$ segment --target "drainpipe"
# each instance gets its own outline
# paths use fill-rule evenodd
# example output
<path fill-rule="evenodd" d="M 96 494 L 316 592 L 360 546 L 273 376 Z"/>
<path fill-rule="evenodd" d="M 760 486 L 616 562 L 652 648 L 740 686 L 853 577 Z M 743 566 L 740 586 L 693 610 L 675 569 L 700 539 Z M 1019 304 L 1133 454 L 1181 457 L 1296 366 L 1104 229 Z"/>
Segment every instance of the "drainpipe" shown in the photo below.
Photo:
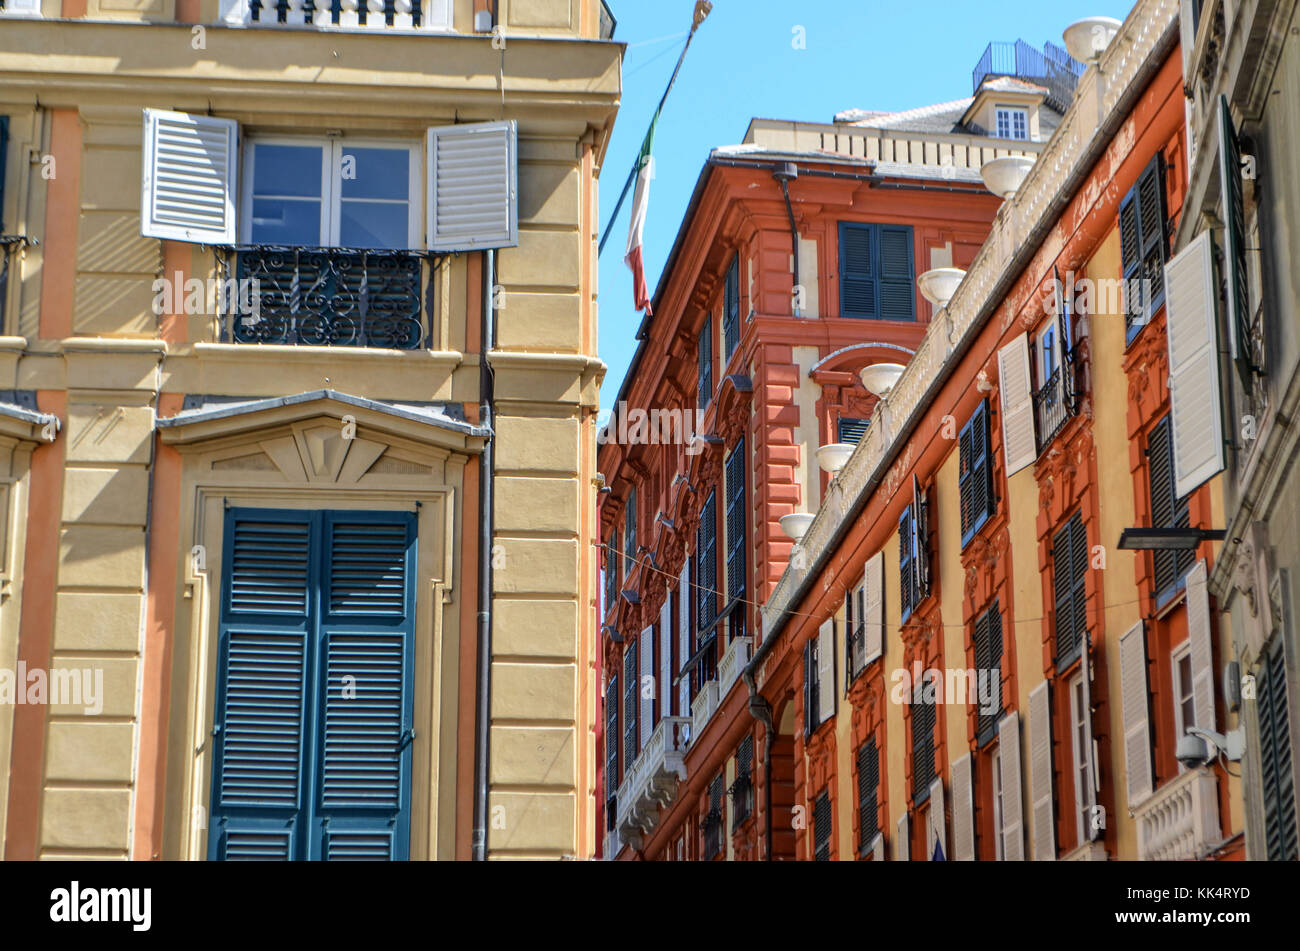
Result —
<path fill-rule="evenodd" d="M 772 844 L 773 813 L 772 792 L 773 788 L 772 769 L 772 753 L 774 742 L 774 733 L 773 712 L 770 702 L 757 693 L 757 689 L 753 674 L 748 665 L 741 673 L 749 693 L 748 707 L 751 715 L 764 725 L 764 768 L 765 806 L 764 861 L 771 861 L 773 849 Z"/>
<path fill-rule="evenodd" d="M 477 619 L 478 656 L 476 702 L 475 792 L 472 855 L 473 861 L 485 861 L 487 856 L 487 818 L 488 814 L 492 637 L 492 546 L 494 522 L 494 448 L 495 440 L 493 410 L 494 380 L 487 356 L 495 342 L 494 301 L 494 282 L 495 256 L 493 250 L 486 250 L 483 259 L 480 383 L 480 425 L 490 430 L 480 457 Z"/>
<path fill-rule="evenodd" d="M 780 183 L 789 219 L 792 238 L 793 284 L 795 292 L 792 298 L 792 312 L 795 317 L 801 316 L 801 307 L 797 305 L 800 276 L 799 236 L 787 184 L 798 177 L 798 167 L 795 163 L 785 162 L 773 168 L 772 176 Z"/>

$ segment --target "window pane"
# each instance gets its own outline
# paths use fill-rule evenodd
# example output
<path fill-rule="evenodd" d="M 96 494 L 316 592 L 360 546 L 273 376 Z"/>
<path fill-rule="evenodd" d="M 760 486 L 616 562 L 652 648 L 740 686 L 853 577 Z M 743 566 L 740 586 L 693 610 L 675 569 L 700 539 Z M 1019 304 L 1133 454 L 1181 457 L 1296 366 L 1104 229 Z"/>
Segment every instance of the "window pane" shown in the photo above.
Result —
<path fill-rule="evenodd" d="M 353 248 L 404 249 L 408 247 L 408 204 L 402 203 L 349 201 L 345 200 L 341 205 L 339 242 L 341 246 Z"/>
<path fill-rule="evenodd" d="M 320 198 L 322 194 L 322 147 L 309 145 L 287 145 L 255 144 L 254 149 L 254 171 L 253 192 L 254 196 L 290 196 Z"/>
<path fill-rule="evenodd" d="M 250 239 L 255 244 L 316 246 L 320 244 L 321 234 L 321 200 L 298 199 L 254 198 Z"/>
<path fill-rule="evenodd" d="M 341 193 L 343 198 L 390 199 L 400 200 L 404 202 L 408 199 L 410 150 L 406 148 L 345 148 L 342 153 L 341 174 Z"/>

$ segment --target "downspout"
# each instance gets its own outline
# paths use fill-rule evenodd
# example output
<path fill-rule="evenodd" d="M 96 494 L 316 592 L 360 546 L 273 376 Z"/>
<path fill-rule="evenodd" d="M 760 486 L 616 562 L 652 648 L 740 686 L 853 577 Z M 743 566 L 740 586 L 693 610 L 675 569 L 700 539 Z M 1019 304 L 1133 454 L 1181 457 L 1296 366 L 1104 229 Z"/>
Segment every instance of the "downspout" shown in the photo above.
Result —
<path fill-rule="evenodd" d="M 800 238 L 792 208 L 788 185 L 790 181 L 798 177 L 798 168 L 796 164 L 787 162 L 779 165 L 773 169 L 772 175 L 780 184 L 788 214 L 792 238 L 793 285 L 794 291 L 792 298 L 792 316 L 800 317 L 802 308 L 798 304 L 800 297 Z"/>
<path fill-rule="evenodd" d="M 742 671 L 743 679 L 749 692 L 748 708 L 751 715 L 764 725 L 764 768 L 765 808 L 764 861 L 772 861 L 772 843 L 773 815 L 772 792 L 773 787 L 772 772 L 772 753 L 774 742 L 774 731 L 773 712 L 770 702 L 758 694 L 753 673 L 748 665 Z"/>
<path fill-rule="evenodd" d="M 475 790 L 472 859 L 480 862 L 487 859 L 487 818 L 488 814 L 492 640 L 492 545 L 494 522 L 494 451 L 495 439 L 493 409 L 494 381 L 487 355 L 495 344 L 494 289 L 495 254 L 492 249 L 484 252 L 482 295 L 479 424 L 489 430 L 480 458 L 477 618 L 477 644 L 478 648 L 476 709 Z"/>

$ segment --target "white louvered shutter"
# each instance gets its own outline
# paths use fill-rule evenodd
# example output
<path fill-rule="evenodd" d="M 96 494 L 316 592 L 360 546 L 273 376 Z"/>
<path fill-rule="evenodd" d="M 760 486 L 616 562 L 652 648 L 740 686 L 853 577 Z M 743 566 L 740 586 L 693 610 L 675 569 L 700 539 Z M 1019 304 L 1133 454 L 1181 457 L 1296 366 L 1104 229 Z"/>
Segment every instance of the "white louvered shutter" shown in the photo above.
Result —
<path fill-rule="evenodd" d="M 998 352 L 999 387 L 1002 416 L 1004 459 L 1008 477 L 1034 462 L 1037 456 L 1032 389 L 1027 334 L 1022 334 Z"/>
<path fill-rule="evenodd" d="M 1086 840 L 1091 841 L 1099 830 L 1093 829 L 1093 809 L 1097 802 L 1098 783 L 1096 743 L 1093 731 L 1091 690 L 1092 667 L 1090 638 L 1085 634 L 1082 652 L 1081 677 L 1082 708 L 1080 712 L 1085 728 L 1085 733 L 1083 754 L 1086 758 L 1090 780 L 1088 788 L 1082 790 L 1083 827 Z"/>
<path fill-rule="evenodd" d="M 1210 611 L 1206 562 L 1201 558 L 1186 576 L 1189 644 L 1194 704 L 1195 726 L 1212 731 L 1216 731 L 1212 637 L 1212 620 Z"/>
<path fill-rule="evenodd" d="M 671 593 L 665 593 L 665 601 L 661 608 L 658 630 L 659 642 L 659 666 L 658 693 L 660 704 L 660 716 L 670 716 L 672 705 L 672 641 L 673 635 Z"/>
<path fill-rule="evenodd" d="M 141 228 L 142 236 L 227 246 L 236 242 L 236 213 L 235 208 L 238 125 L 234 120 L 145 108 L 142 169 Z"/>
<path fill-rule="evenodd" d="M 834 717 L 838 693 L 835 687 L 835 624 L 833 618 L 826 621 L 820 626 L 818 638 L 818 662 L 817 666 L 818 684 L 818 724 L 826 723 Z"/>
<path fill-rule="evenodd" d="M 925 858 L 929 860 L 933 859 L 935 843 L 941 844 L 946 861 L 949 857 L 949 848 L 946 837 L 946 823 L 944 793 L 942 778 L 937 776 L 931 784 L 929 790 L 929 822 L 928 853 Z"/>
<path fill-rule="evenodd" d="M 1147 679 L 1147 661 L 1143 622 L 1140 621 L 1119 638 L 1119 648 L 1124 747 L 1127 781 L 1127 802 L 1131 809 L 1149 797 L 1153 789 Z"/>
<path fill-rule="evenodd" d="M 1056 846 L 1054 820 L 1052 740 L 1051 735 L 1051 714 L 1048 683 L 1044 681 L 1030 693 L 1028 702 L 1030 759 L 1030 792 L 1033 844 L 1033 859 L 1039 861 L 1055 860 Z"/>
<path fill-rule="evenodd" d="M 885 842 L 883 832 L 878 832 L 873 840 L 870 850 L 872 855 L 872 860 L 879 862 L 885 861 Z"/>
<path fill-rule="evenodd" d="M 1209 230 L 1202 233 L 1165 265 L 1167 332 L 1176 496 L 1182 497 L 1224 468 L 1222 404 L 1218 366 L 1212 238 Z"/>
<path fill-rule="evenodd" d="M 37 16 L 41 16 L 41 0 L 7 0 L 4 8 L 6 13 L 12 15 Z"/>
<path fill-rule="evenodd" d="M 639 669 L 642 682 L 636 686 L 640 700 L 640 743 L 642 750 L 647 746 L 654 727 L 655 692 L 653 688 L 647 691 L 645 680 L 647 676 L 653 680 L 655 668 L 654 661 L 654 648 L 655 628 L 652 624 L 642 631 L 639 639 L 640 659 Z"/>
<path fill-rule="evenodd" d="M 517 133 L 515 121 L 506 121 L 466 124 L 430 128 L 427 133 L 427 171 L 428 193 L 427 224 L 429 250 L 460 251 L 513 247 L 518 244 L 517 177 Z"/>
<path fill-rule="evenodd" d="M 1002 835 L 1004 861 L 1024 861 L 1023 800 L 1019 716 L 1018 712 L 1010 712 L 999 723 L 998 735 L 1002 796 Z"/>
<path fill-rule="evenodd" d="M 678 715 L 689 718 L 691 701 L 690 690 L 690 678 L 681 672 L 682 665 L 691 657 L 690 625 L 693 601 L 693 592 L 690 586 L 690 558 L 688 554 L 680 574 L 679 585 L 678 640 L 678 672 L 681 676 L 678 686 Z"/>
<path fill-rule="evenodd" d="M 972 754 L 968 753 L 951 762 L 953 846 L 953 854 L 951 858 L 958 861 L 972 861 L 976 859 L 975 850 L 974 817 L 972 772 Z"/>
<path fill-rule="evenodd" d="M 910 861 L 909 848 L 909 822 L 906 812 L 897 820 L 894 853 L 895 861 Z"/>
<path fill-rule="evenodd" d="M 867 561 L 864 581 L 865 589 L 865 628 L 866 664 L 883 655 L 884 639 L 884 589 L 883 552 L 879 552 Z"/>

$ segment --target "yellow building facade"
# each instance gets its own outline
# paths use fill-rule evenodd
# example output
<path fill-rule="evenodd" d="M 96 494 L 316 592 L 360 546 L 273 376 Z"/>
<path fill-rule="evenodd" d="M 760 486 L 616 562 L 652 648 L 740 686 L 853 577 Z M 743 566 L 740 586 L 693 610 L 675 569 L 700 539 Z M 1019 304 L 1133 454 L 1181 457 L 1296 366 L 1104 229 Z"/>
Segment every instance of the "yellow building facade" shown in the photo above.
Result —
<path fill-rule="evenodd" d="M 551 858 L 588 856 L 594 851 L 595 563 L 591 549 L 596 399 L 604 368 L 596 357 L 596 182 L 620 96 L 620 48 L 599 0 L 429 0 L 379 14 L 269 6 L 212 1 L 9 3 L 0 7 L 1 233 L 5 236 L 0 284 L 0 467 L 4 484 L 0 656 L 13 701 L 0 704 L 0 816 L 5 858 Z"/>

